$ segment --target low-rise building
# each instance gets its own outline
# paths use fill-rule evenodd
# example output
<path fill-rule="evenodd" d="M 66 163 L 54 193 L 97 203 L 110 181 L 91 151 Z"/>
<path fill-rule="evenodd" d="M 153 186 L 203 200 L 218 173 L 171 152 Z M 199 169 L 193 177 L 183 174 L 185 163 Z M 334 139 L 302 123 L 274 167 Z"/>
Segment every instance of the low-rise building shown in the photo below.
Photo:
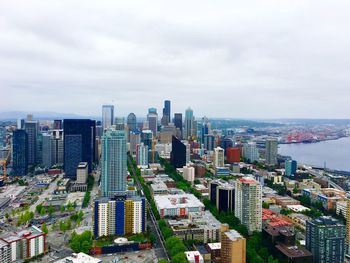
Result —
<path fill-rule="evenodd" d="M 59 260 L 54 263 L 102 263 L 102 260 L 95 258 L 84 253 L 80 252 L 81 253 L 73 253 L 72 256 L 69 256 L 65 258 Z"/>
<path fill-rule="evenodd" d="M 312 203 L 313 202 L 322 202 L 323 206 L 326 210 L 335 210 L 336 208 L 336 203 L 339 201 L 345 201 L 346 199 L 346 192 L 337 189 L 331 188 L 323 188 L 319 190 L 315 189 L 303 189 L 301 194 L 310 197 Z"/>
<path fill-rule="evenodd" d="M 277 195 L 273 197 L 276 201 L 276 204 L 279 205 L 280 205 L 285 208 L 289 205 L 299 205 L 300 203 L 301 202 L 288 196 L 281 196 Z"/>
<path fill-rule="evenodd" d="M 185 253 L 187 261 L 191 263 L 204 263 L 204 261 L 203 257 L 200 253 L 199 251 L 186 251 Z"/>
<path fill-rule="evenodd" d="M 165 195 L 169 194 L 169 191 L 167 185 L 162 181 L 159 181 L 152 183 L 150 186 L 152 196 L 159 195 Z"/>
<path fill-rule="evenodd" d="M 204 204 L 200 201 L 192 194 L 181 194 L 177 195 L 159 195 L 154 197 L 154 200 L 159 213 L 161 218 L 168 217 L 187 217 L 190 212 L 200 212 L 204 210 Z"/>

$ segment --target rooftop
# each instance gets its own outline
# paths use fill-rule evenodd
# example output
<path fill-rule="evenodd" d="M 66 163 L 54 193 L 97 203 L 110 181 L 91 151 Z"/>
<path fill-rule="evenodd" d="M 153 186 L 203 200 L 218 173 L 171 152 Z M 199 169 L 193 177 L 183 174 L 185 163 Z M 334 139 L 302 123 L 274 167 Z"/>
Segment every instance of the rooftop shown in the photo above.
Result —
<path fill-rule="evenodd" d="M 312 255 L 312 253 L 305 249 L 306 248 L 295 246 L 288 246 L 284 244 L 280 244 L 275 246 L 277 247 L 276 248 L 282 252 L 285 255 L 290 258 L 311 257 Z"/>
<path fill-rule="evenodd" d="M 79 253 L 77 254 L 73 253 L 72 256 L 67 257 L 63 259 L 56 261 L 56 263 L 68 263 L 66 262 L 73 263 L 102 263 L 102 260 L 92 257 L 84 253 Z"/>
<path fill-rule="evenodd" d="M 243 237 L 235 230 L 228 230 L 230 231 L 226 231 L 224 234 L 232 241 L 235 241 L 239 239 L 243 239 Z"/>
<path fill-rule="evenodd" d="M 221 248 L 221 242 L 216 242 L 218 243 L 209 243 L 207 244 L 210 249 L 213 250 L 220 250 Z"/>
<path fill-rule="evenodd" d="M 197 198 L 192 194 L 179 194 L 177 195 L 156 195 L 154 198 L 156 205 L 162 209 L 178 208 L 195 207 L 204 207 L 204 204 Z"/>

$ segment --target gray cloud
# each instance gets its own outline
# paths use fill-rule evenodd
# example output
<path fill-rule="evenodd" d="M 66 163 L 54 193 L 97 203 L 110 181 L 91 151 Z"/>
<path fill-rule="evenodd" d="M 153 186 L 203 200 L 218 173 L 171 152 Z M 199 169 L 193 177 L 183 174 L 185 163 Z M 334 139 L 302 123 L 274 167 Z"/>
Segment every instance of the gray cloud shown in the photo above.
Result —
<path fill-rule="evenodd" d="M 350 118 L 350 96 L 348 67 L 350 63 L 349 11 L 350 1 L 337 1 L 253 0 L 247 1 L 223 1 L 216 3 L 209 1 L 27 1 L 0 1 L 0 87 L 2 100 L 0 111 L 51 111 L 100 116 L 101 104 L 113 102 L 116 106 L 118 116 L 133 111 L 139 115 L 145 115 L 148 107 L 155 106 L 161 111 L 163 99 L 172 99 L 173 111 L 183 112 L 189 105 L 193 108 L 196 116 L 254 118 L 295 117 Z"/>

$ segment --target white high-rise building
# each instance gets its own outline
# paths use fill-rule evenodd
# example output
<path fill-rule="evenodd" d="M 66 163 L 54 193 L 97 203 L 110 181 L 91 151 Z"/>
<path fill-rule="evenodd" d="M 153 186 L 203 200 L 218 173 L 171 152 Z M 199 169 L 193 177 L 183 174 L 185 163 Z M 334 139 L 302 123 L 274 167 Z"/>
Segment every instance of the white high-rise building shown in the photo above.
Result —
<path fill-rule="evenodd" d="M 125 130 L 120 130 L 108 129 L 102 137 L 102 146 L 101 169 L 101 181 L 102 197 L 112 197 L 118 193 L 122 193 L 126 191 L 127 164 L 127 152 L 125 134 Z"/>
<path fill-rule="evenodd" d="M 184 179 L 192 184 L 193 184 L 195 177 L 195 168 L 191 166 L 184 166 L 183 169 L 183 177 Z"/>
<path fill-rule="evenodd" d="M 255 143 L 253 142 L 248 142 L 250 143 L 245 143 L 243 146 L 243 154 L 244 158 L 251 162 L 258 161 L 259 159 L 259 152 L 257 147 Z"/>
<path fill-rule="evenodd" d="M 241 223 L 247 226 L 249 233 L 256 231 L 261 231 L 262 227 L 262 187 L 259 182 L 252 178 L 248 177 L 244 177 L 236 181 L 235 198 L 235 216 L 240 219 Z"/>
<path fill-rule="evenodd" d="M 220 147 L 216 147 L 215 149 L 214 147 L 214 164 L 215 168 L 220 167 L 224 167 L 225 165 L 224 149 Z"/>
<path fill-rule="evenodd" d="M 265 154 L 266 164 L 271 165 L 276 165 L 277 163 L 278 145 L 278 140 L 275 138 L 269 138 L 271 139 L 267 139 L 265 143 L 265 150 L 266 150 Z"/>
<path fill-rule="evenodd" d="M 148 146 L 143 143 L 141 143 L 136 146 L 136 159 L 137 165 L 142 166 L 147 166 L 148 164 Z"/>
<path fill-rule="evenodd" d="M 102 122 L 103 130 L 105 130 L 109 128 L 113 125 L 114 117 L 114 106 L 112 105 L 103 105 L 102 108 Z"/>

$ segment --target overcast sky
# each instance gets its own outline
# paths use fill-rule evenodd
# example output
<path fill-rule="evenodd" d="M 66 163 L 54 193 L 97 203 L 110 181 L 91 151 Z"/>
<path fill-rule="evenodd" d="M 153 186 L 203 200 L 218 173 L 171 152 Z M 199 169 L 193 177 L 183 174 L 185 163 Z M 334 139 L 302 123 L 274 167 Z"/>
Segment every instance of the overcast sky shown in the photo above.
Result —
<path fill-rule="evenodd" d="M 148 107 L 157 107 L 161 113 L 163 100 L 169 98 L 172 102 L 172 112 L 184 112 L 189 105 L 193 108 L 195 116 L 250 118 L 308 117 L 319 118 L 350 118 L 350 1 L 295 0 L 185 1 L 86 1 L 12 1 L 0 1 L 0 112 L 11 111 L 50 111 L 100 116 L 102 104 L 115 104 L 117 117 L 134 111 L 138 116 L 145 115 Z"/>

